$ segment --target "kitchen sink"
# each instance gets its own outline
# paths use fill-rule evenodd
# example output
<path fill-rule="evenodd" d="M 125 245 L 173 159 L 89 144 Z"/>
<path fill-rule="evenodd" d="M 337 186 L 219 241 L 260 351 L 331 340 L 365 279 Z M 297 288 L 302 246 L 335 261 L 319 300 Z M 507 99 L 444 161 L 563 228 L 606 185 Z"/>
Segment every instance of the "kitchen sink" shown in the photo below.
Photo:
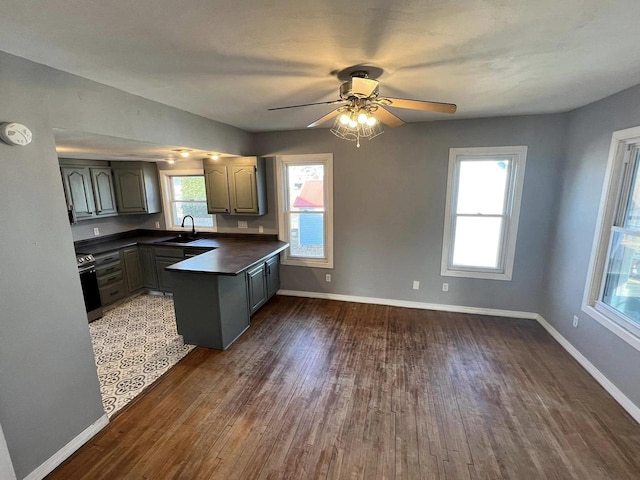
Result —
<path fill-rule="evenodd" d="M 189 243 L 199 239 L 201 237 L 195 236 L 180 236 L 165 240 L 162 241 L 162 243 L 168 242 L 166 243 Z"/>

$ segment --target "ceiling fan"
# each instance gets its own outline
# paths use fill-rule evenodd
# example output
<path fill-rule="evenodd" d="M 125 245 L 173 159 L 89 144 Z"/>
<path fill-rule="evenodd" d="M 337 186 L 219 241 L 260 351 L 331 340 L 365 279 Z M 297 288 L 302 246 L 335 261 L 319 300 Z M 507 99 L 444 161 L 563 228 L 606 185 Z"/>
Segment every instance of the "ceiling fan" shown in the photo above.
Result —
<path fill-rule="evenodd" d="M 337 136 L 347 140 L 356 141 L 359 148 L 361 137 L 371 139 L 383 132 L 381 123 L 391 127 L 396 127 L 401 125 L 405 122 L 384 107 L 390 107 L 425 111 L 451 114 L 455 113 L 457 108 L 455 104 L 379 96 L 379 81 L 369 77 L 369 71 L 362 69 L 346 69 L 338 74 L 338 78 L 349 78 L 340 85 L 340 99 L 332 101 L 305 104 L 273 108 L 269 111 L 318 105 L 339 105 L 337 108 L 307 126 L 314 127 L 335 118 L 331 132 Z M 381 69 L 370 67 L 382 73 Z"/>

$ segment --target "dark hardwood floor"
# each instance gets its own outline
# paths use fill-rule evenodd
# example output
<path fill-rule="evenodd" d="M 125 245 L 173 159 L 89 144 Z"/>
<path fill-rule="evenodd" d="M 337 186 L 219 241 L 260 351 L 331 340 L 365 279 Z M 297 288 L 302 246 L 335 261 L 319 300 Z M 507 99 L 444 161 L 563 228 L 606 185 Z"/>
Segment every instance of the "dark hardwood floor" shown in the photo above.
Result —
<path fill-rule="evenodd" d="M 640 427 L 535 321 L 510 319 L 277 296 L 254 317 L 251 328 L 225 353 L 198 347 L 51 475 L 50 479 L 348 479 L 621 479 L 640 479 Z"/>

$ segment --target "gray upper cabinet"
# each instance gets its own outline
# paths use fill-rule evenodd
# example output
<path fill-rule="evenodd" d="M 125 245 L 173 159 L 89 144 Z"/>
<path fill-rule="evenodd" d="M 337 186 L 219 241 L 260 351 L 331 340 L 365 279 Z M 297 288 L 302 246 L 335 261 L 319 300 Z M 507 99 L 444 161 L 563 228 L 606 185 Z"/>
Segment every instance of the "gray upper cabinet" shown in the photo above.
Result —
<path fill-rule="evenodd" d="M 88 167 L 62 167 L 61 169 L 66 197 L 68 206 L 73 210 L 76 220 L 81 220 L 95 217 L 95 210 L 93 200 L 93 193 L 91 185 L 91 175 Z"/>
<path fill-rule="evenodd" d="M 214 214 L 217 213 L 230 213 L 230 201 L 228 183 L 228 166 L 216 164 L 210 165 L 205 164 L 204 168 L 207 200 L 207 205 L 208 213 Z"/>
<path fill-rule="evenodd" d="M 204 159 L 205 181 L 207 192 L 208 213 L 216 213 L 236 215 L 263 215 L 267 212 L 266 191 L 266 180 L 265 159 L 254 157 L 232 157 L 216 160 Z"/>
<path fill-rule="evenodd" d="M 157 167 L 154 163 L 140 162 L 113 162 L 112 166 L 115 185 L 118 212 L 125 214 L 150 213 L 158 213 L 162 211 Z"/>
<path fill-rule="evenodd" d="M 112 173 L 111 168 L 91 168 L 90 170 L 93 190 L 96 216 L 118 215 L 116 204 Z"/>

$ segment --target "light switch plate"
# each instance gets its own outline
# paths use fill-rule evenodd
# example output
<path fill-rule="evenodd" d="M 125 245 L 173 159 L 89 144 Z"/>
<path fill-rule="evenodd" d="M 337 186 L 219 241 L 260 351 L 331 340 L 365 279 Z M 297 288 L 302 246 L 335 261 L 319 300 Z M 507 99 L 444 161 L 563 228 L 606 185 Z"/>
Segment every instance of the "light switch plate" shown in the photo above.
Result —
<path fill-rule="evenodd" d="M 98 236 L 100 234 L 98 226 L 97 228 L 96 226 L 93 230 L 94 236 Z"/>
<path fill-rule="evenodd" d="M 247 221 L 238 221 L 238 228 L 243 229 L 247 229 L 248 227 Z"/>

